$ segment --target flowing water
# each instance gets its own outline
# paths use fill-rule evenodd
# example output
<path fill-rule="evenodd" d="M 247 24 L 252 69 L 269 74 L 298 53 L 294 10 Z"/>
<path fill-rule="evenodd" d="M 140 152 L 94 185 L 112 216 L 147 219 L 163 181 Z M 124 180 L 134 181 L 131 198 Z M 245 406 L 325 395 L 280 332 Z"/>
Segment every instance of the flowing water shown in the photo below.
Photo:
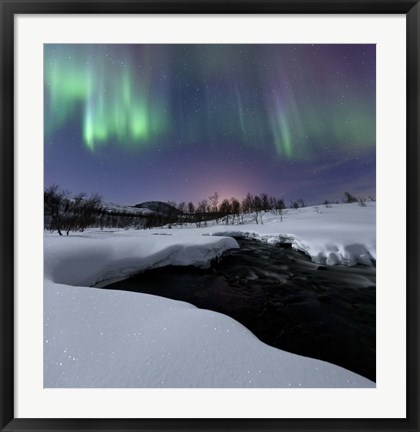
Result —
<path fill-rule="evenodd" d="M 157 295 L 187 302 L 200 308 L 213 310 L 230 316 L 244 325 L 261 340 L 269 345 L 294 353 L 331 362 L 376 381 L 376 268 L 358 265 L 353 267 L 340 266 L 328 267 L 315 264 L 303 254 L 281 245 L 271 245 L 248 239 L 237 239 L 241 249 L 228 251 L 220 260 L 213 262 L 209 269 L 199 269 L 191 266 L 185 267 L 170 266 L 144 272 L 129 279 L 110 284 L 104 288 L 133 291 Z"/>

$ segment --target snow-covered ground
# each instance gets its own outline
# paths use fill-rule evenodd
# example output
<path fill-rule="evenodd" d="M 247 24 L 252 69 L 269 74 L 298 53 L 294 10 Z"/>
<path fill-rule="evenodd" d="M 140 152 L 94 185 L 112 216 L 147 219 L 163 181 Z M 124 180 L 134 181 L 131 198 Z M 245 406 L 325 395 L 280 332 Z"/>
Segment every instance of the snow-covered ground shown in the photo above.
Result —
<path fill-rule="evenodd" d="M 44 293 L 44 387 L 375 387 L 374 383 L 342 368 L 325 362 L 292 354 L 267 346 L 240 324 L 225 315 L 196 308 L 190 304 L 144 294 L 88 287 L 102 280 L 124 277 L 147 268 L 164 266 L 169 264 L 206 266 L 214 258 L 228 249 L 238 247 L 237 242 L 230 237 L 219 235 L 237 230 L 270 242 L 287 238 L 295 247 L 303 249 L 317 260 L 333 264 L 332 253 L 345 263 L 363 262 L 366 253 L 375 258 L 375 206 L 370 204 L 366 208 L 348 204 L 319 209 L 308 208 L 288 212 L 281 223 L 276 216 L 264 214 L 264 225 L 213 226 L 206 228 L 184 228 L 120 231 L 114 232 L 95 230 L 63 237 L 53 234 L 45 234 L 44 250 L 45 270 Z"/>
<path fill-rule="evenodd" d="M 244 225 L 227 225 L 219 224 L 199 229 L 199 233 L 208 233 L 214 235 L 240 235 L 252 237 L 270 243 L 286 242 L 291 243 L 292 247 L 309 255 L 314 262 L 330 265 L 342 264 L 351 266 L 357 264 L 371 265 L 372 259 L 376 261 L 376 202 L 368 202 L 365 208 L 356 203 L 350 204 L 334 204 L 329 208 L 322 205 L 297 209 L 286 209 L 281 223 L 280 216 L 269 213 L 263 213 L 263 224 L 256 224 L 254 215 L 247 215 L 244 219 Z M 165 233 L 170 233 L 174 230 L 169 230 Z"/>

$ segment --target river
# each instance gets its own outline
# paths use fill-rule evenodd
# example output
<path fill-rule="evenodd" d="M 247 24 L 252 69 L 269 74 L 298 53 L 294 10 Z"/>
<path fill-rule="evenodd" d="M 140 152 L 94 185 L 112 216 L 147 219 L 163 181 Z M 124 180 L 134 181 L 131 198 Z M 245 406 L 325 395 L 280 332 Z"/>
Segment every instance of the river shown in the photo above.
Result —
<path fill-rule="evenodd" d="M 214 261 L 209 269 L 199 269 L 191 266 L 185 267 L 170 266 L 146 271 L 128 279 L 107 285 L 106 289 L 126 290 L 151 294 L 187 302 L 198 307 L 223 313 L 242 323 L 262 341 L 272 346 L 298 354 L 331 362 L 375 381 L 376 377 L 376 268 L 358 265 L 353 267 L 341 266 L 328 267 L 313 263 L 307 256 L 284 245 L 270 245 L 254 240 L 237 238 L 240 248 L 228 251 L 220 260 Z"/>

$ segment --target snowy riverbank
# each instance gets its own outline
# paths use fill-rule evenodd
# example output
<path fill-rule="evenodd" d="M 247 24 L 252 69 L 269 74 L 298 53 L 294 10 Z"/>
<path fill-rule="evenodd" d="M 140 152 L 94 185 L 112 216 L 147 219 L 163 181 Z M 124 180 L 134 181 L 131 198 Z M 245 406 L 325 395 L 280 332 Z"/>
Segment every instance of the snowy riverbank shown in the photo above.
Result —
<path fill-rule="evenodd" d="M 371 265 L 372 260 L 376 260 L 376 202 L 368 202 L 364 208 L 357 203 L 349 204 L 332 204 L 330 208 L 323 205 L 296 209 L 286 209 L 281 221 L 280 216 L 268 212 L 263 214 L 263 224 L 256 224 L 253 215 L 247 215 L 244 219 L 244 225 L 226 225 L 220 224 L 198 229 L 200 233 L 208 233 L 212 235 L 227 235 L 236 236 L 241 235 L 274 244 L 281 242 L 290 243 L 292 247 L 309 255 L 313 261 L 321 264 L 334 265 L 338 264 L 351 265 L 360 264 Z M 175 230 L 167 230 L 166 233 L 173 233 Z"/>
<path fill-rule="evenodd" d="M 362 262 L 367 253 L 375 258 L 375 206 L 362 207 L 350 205 L 341 205 L 331 208 L 319 208 L 320 213 L 311 208 L 290 211 L 280 223 L 277 216 L 265 215 L 265 225 L 214 226 L 206 228 L 159 229 L 143 231 L 102 232 L 97 229 L 63 238 L 53 234 L 45 234 L 44 333 L 44 387 L 375 387 L 374 383 L 342 368 L 328 363 L 291 354 L 266 345 L 240 324 L 228 317 L 214 312 L 198 309 L 185 303 L 144 294 L 89 288 L 95 283 L 105 279 L 120 278 L 151 267 L 160 267 L 171 264 L 204 266 L 228 249 L 237 247 L 237 242 L 229 237 L 219 237 L 221 233 L 229 231 L 252 233 L 269 242 L 277 241 L 280 235 L 290 238 L 294 247 L 303 249 L 317 260 L 332 263 L 332 254 L 347 263 Z"/>

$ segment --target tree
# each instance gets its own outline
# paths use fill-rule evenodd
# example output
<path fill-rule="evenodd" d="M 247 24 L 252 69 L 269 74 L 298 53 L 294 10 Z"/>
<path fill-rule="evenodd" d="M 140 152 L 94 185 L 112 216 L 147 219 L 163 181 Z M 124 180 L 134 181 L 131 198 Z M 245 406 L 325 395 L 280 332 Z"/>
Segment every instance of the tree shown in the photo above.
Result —
<path fill-rule="evenodd" d="M 71 199 L 67 200 L 65 212 L 65 219 L 66 233 L 68 236 L 70 231 L 84 231 L 87 227 L 95 225 L 96 219 L 101 210 L 101 197 L 97 194 L 93 194 L 90 198 L 86 199 L 86 193 L 79 193 Z M 124 226 L 127 226 L 131 221 L 130 215 L 125 212 L 125 221 Z"/>
<path fill-rule="evenodd" d="M 232 223 L 233 225 L 235 221 L 235 217 L 239 218 L 240 211 L 241 209 L 241 205 L 239 201 L 236 198 L 232 197 L 231 200 L 231 210 L 233 214 L 233 219 Z"/>
<path fill-rule="evenodd" d="M 218 209 L 219 196 L 218 192 L 216 192 L 211 196 L 210 195 L 209 199 L 211 210 L 212 212 L 217 213 Z"/>
<path fill-rule="evenodd" d="M 300 198 L 295 201 L 291 200 L 291 203 L 290 207 L 294 209 L 297 209 L 302 208 L 306 206 L 306 204 L 302 198 Z"/>
<path fill-rule="evenodd" d="M 300 208 L 302 208 L 306 207 L 306 204 L 302 198 L 299 198 L 297 201 L 299 205 Z"/>
<path fill-rule="evenodd" d="M 356 197 L 350 193 L 349 192 L 345 192 L 344 194 L 343 201 L 345 203 L 354 203 L 358 202 L 358 201 L 357 197 Z"/>
<path fill-rule="evenodd" d="M 366 198 L 362 197 L 359 197 L 358 200 L 360 206 L 362 207 L 366 207 Z"/>
<path fill-rule="evenodd" d="M 253 206 L 253 198 L 252 194 L 248 193 L 247 193 L 246 197 L 243 199 L 242 204 L 242 209 L 244 213 L 248 213 L 252 212 Z"/>
<path fill-rule="evenodd" d="M 44 191 L 44 220 L 45 226 L 52 231 L 56 230 L 60 236 L 64 235 L 62 233 L 64 221 L 64 210 L 63 208 L 70 192 L 66 191 L 60 191 L 58 185 L 53 184 Z"/>
<path fill-rule="evenodd" d="M 291 200 L 290 208 L 294 209 L 298 209 L 299 207 L 299 203 L 296 201 Z"/>
<path fill-rule="evenodd" d="M 183 201 L 184 202 L 180 202 L 177 207 L 178 209 L 181 213 L 185 213 L 187 210 L 187 204 Z"/>
<path fill-rule="evenodd" d="M 276 208 L 276 201 L 277 201 L 275 197 L 270 196 L 269 198 L 269 202 L 270 210 L 274 210 L 275 212 Z"/>
<path fill-rule="evenodd" d="M 65 216 L 65 220 L 64 225 L 65 225 L 66 235 L 68 236 L 70 231 L 77 231 L 79 227 L 81 220 L 81 214 L 83 210 L 83 205 L 86 194 L 84 193 L 81 193 L 66 201 L 65 206 L 64 212 Z"/>
<path fill-rule="evenodd" d="M 283 219 L 283 216 L 286 210 L 286 206 L 284 200 L 282 199 L 275 199 L 274 208 L 277 214 L 280 215 L 281 219 L 281 223 Z"/>
<path fill-rule="evenodd" d="M 89 226 L 92 226 L 95 222 L 96 215 L 101 211 L 102 207 L 102 200 L 99 194 L 92 194 L 89 198 L 84 201 L 80 217 L 79 228 L 82 230 Z M 133 215 L 127 214 L 129 220 L 133 220 Z"/>
<path fill-rule="evenodd" d="M 226 217 L 226 224 L 230 223 L 229 222 L 229 215 L 232 211 L 231 205 L 228 199 L 224 199 L 221 204 L 220 207 L 220 211 L 224 217 L 225 215 Z"/>
<path fill-rule="evenodd" d="M 188 212 L 191 216 L 192 215 L 195 213 L 195 207 L 193 203 L 191 202 L 189 202 L 187 206 L 188 208 Z"/>
<path fill-rule="evenodd" d="M 259 217 L 260 219 L 260 223 L 263 224 L 262 216 L 261 211 L 262 213 L 263 206 L 261 198 L 258 196 L 254 196 L 252 204 L 252 208 L 255 213 L 255 219 L 257 224 L 259 223 L 258 220 Z"/>
<path fill-rule="evenodd" d="M 205 213 L 206 214 L 208 208 L 208 204 L 207 200 L 203 200 L 199 202 L 196 209 L 196 225 L 197 227 L 201 227 L 203 221 L 204 221 L 206 217 Z"/>
<path fill-rule="evenodd" d="M 203 214 L 207 212 L 208 204 L 207 200 L 203 200 L 198 203 L 197 209 L 196 211 Z"/>
<path fill-rule="evenodd" d="M 89 226 L 99 226 L 103 228 L 107 222 L 107 220 L 104 215 L 104 211 L 101 207 L 101 199 L 99 195 L 95 194 L 87 199 L 85 193 L 80 193 L 70 198 L 70 192 L 60 190 L 57 185 L 53 185 L 44 190 L 44 215 L 45 227 L 53 231 L 57 230 L 58 234 L 61 236 L 64 230 L 68 236 L 71 231 L 82 231 Z"/>
<path fill-rule="evenodd" d="M 180 213 L 179 218 L 181 225 L 182 226 L 184 222 L 185 214 L 187 211 L 187 204 L 183 201 L 178 204 L 177 208 Z"/>
<path fill-rule="evenodd" d="M 265 193 L 261 193 L 260 195 L 261 203 L 261 207 L 262 211 L 268 211 L 270 208 L 269 199 L 267 194 Z"/>

